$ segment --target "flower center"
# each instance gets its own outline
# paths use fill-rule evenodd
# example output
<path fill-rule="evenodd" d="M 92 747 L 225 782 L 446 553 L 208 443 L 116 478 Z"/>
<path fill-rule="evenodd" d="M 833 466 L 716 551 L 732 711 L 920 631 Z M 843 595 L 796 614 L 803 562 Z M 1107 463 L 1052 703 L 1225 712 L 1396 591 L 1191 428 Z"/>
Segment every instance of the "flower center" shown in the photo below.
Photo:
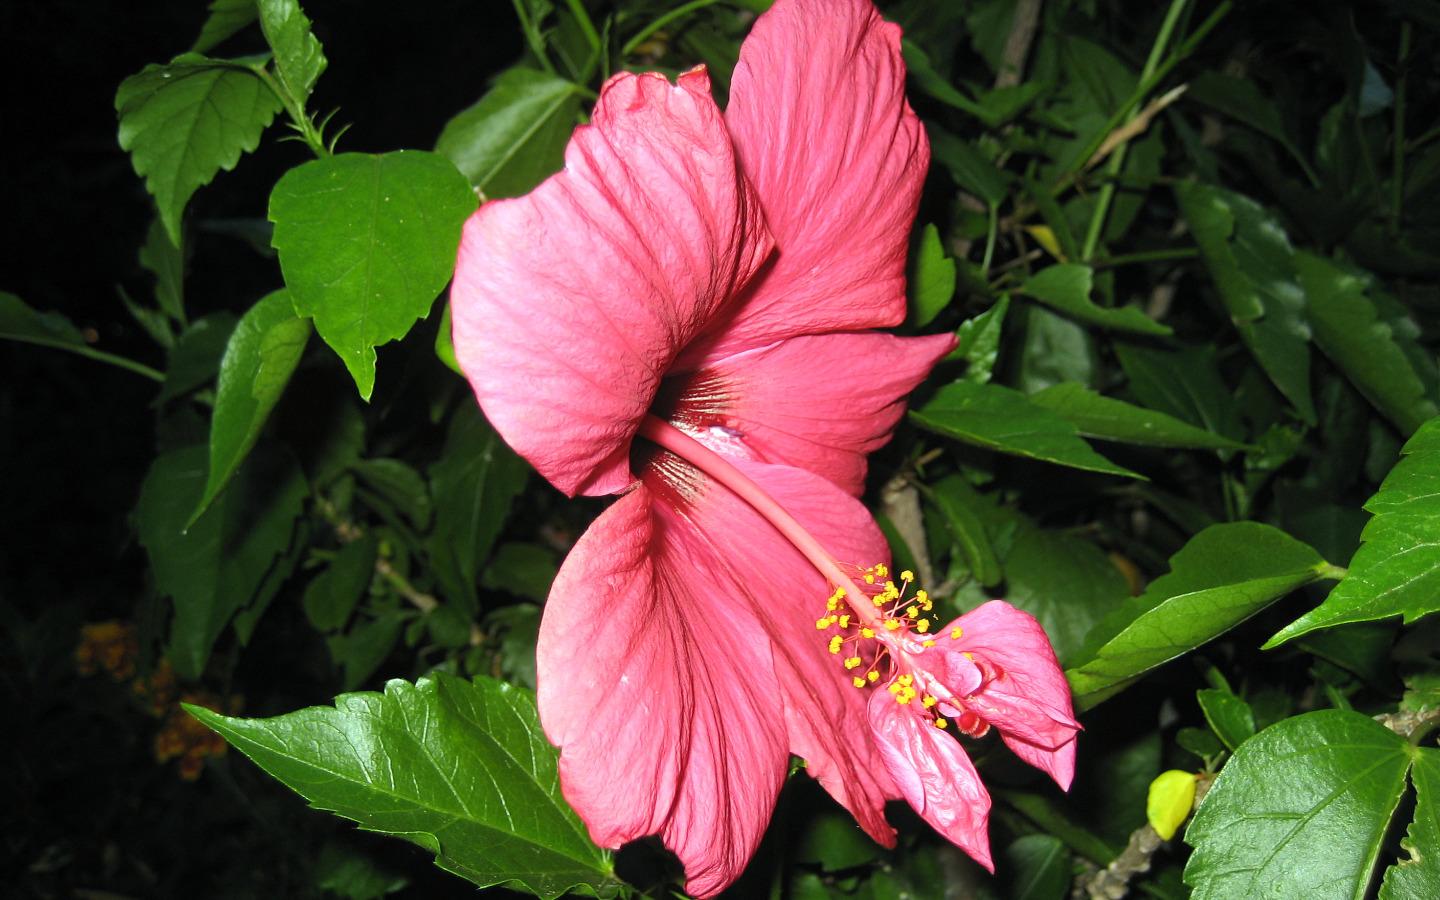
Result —
<path fill-rule="evenodd" d="M 863 688 L 889 678 L 887 688 L 898 704 L 911 705 L 929 715 L 935 727 L 947 728 L 949 723 L 941 714 L 956 717 L 960 731 L 978 737 L 988 731 L 988 723 L 963 707 L 960 699 L 921 661 L 920 656 L 944 640 L 959 640 L 964 634 L 957 626 L 947 635 L 930 635 L 932 602 L 923 589 L 905 597 L 914 575 L 907 571 L 899 573 L 900 585 L 890 578 L 889 568 L 883 564 L 847 571 L 784 507 L 726 459 L 662 419 L 647 414 L 638 433 L 692 465 L 735 493 L 768 521 L 827 578 L 834 590 L 826 603 L 825 615 L 816 620 L 817 631 L 837 630 L 828 637 L 828 650 L 842 658 L 856 688 Z M 984 682 L 990 667 L 959 650 L 976 668 L 978 681 Z"/>

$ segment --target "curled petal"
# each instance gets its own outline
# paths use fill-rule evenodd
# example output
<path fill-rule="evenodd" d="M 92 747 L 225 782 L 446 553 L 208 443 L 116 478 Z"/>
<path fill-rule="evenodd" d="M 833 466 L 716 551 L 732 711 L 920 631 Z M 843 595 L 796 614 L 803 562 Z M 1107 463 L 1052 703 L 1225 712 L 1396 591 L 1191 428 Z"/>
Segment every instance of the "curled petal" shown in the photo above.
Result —
<path fill-rule="evenodd" d="M 968 707 L 1000 730 L 1007 744 L 1023 759 L 1048 772 L 1064 788 L 1068 788 L 1073 775 L 1075 749 L 1074 738 L 1080 727 L 1074 718 L 1069 687 L 1042 627 L 1033 617 L 1003 601 L 993 600 L 966 614 L 947 627 L 961 626 L 964 635 L 954 644 L 1000 671 L 1000 676 L 989 679 L 979 691 L 965 700 Z"/>
<path fill-rule="evenodd" d="M 773 247 L 751 188 L 739 177 L 728 133 L 710 94 L 707 74 L 698 68 L 671 84 L 658 74 L 615 76 L 604 86 L 590 125 L 577 129 L 566 151 L 566 168 L 525 197 L 484 203 L 465 225 L 451 295 L 456 353 L 488 417 L 504 438 L 565 493 L 612 494 L 631 482 L 628 459 L 631 440 L 673 358 L 748 281 Z"/>
<path fill-rule="evenodd" d="M 872 691 L 869 703 L 870 721 L 883 762 L 904 797 L 916 811 L 942 835 L 957 845 L 992 872 L 994 867 L 990 852 L 987 830 L 990 798 L 968 756 L 955 738 L 931 724 L 929 718 L 916 715 L 910 708 L 896 703 L 892 695 L 883 690 Z"/>
<path fill-rule="evenodd" d="M 801 336 L 722 358 L 687 376 L 674 376 L 680 398 L 670 419 L 697 429 L 718 424 L 737 437 L 749 458 L 802 468 L 819 475 L 857 497 L 863 491 L 867 455 L 886 444 L 905 409 L 904 399 L 924 378 L 937 361 L 956 346 L 953 334 L 911 339 L 872 332 Z"/>
<path fill-rule="evenodd" d="M 905 69 L 900 53 L 900 28 L 882 20 L 869 0 L 795 0 L 777 4 L 759 19 L 741 49 L 726 116 L 744 171 L 754 184 L 780 252 L 752 287 L 737 316 L 715 340 L 717 355 L 758 347 L 792 335 L 899 325 L 905 314 L 904 271 L 909 235 L 929 161 L 928 141 L 904 94 Z"/>

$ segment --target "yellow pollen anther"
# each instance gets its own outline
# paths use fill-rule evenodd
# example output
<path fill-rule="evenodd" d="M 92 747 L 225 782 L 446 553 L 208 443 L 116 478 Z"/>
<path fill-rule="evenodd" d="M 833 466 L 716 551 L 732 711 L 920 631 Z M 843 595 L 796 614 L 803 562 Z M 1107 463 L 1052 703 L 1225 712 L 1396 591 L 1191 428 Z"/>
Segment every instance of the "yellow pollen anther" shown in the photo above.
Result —
<path fill-rule="evenodd" d="M 875 683 L 878 679 L 879 675 L 878 671 L 872 670 L 867 672 L 865 678 L 871 683 Z"/>
<path fill-rule="evenodd" d="M 910 582 L 914 580 L 914 573 L 909 570 L 905 570 L 900 573 L 900 579 L 905 582 Z"/>
<path fill-rule="evenodd" d="M 861 636 L 867 639 L 872 639 L 876 636 L 874 630 L 868 627 L 861 628 Z"/>
<path fill-rule="evenodd" d="M 885 626 L 887 630 L 894 631 L 901 627 L 901 623 L 896 619 L 887 619 L 885 622 Z"/>
<path fill-rule="evenodd" d="M 876 575 L 883 578 L 888 576 L 889 572 L 888 567 L 884 564 L 877 564 L 875 567 L 875 571 Z"/>
<path fill-rule="evenodd" d="M 913 675 L 905 674 L 897 677 L 897 683 L 907 687 L 913 684 Z"/>
<path fill-rule="evenodd" d="M 840 615 L 832 614 L 828 619 L 828 623 L 832 626 L 840 621 Z"/>
<path fill-rule="evenodd" d="M 901 685 L 895 683 L 891 683 L 888 687 L 889 692 L 893 694 L 898 694 L 901 689 Z"/>
<path fill-rule="evenodd" d="M 905 612 L 905 615 L 912 618 L 918 614 L 918 609 L 914 606 L 908 607 Z"/>
<path fill-rule="evenodd" d="M 845 628 L 849 627 L 850 614 L 846 614 L 839 617 L 839 623 L 840 627 Z"/>
<path fill-rule="evenodd" d="M 846 659 L 844 664 L 847 669 L 853 669 L 861 665 L 862 661 L 860 657 L 852 657 Z"/>
<path fill-rule="evenodd" d="M 922 645 L 927 648 L 934 646 L 936 642 L 933 640 L 925 640 Z"/>
<path fill-rule="evenodd" d="M 824 630 L 830 625 L 829 620 L 826 616 L 816 620 L 816 626 L 817 630 Z"/>
<path fill-rule="evenodd" d="M 928 632 L 930 625 L 930 619 L 920 619 L 917 624 L 916 630 L 920 633 L 924 634 L 924 633 Z"/>
<path fill-rule="evenodd" d="M 886 601 L 882 595 L 877 595 L 872 598 L 873 605 L 877 608 L 883 606 Z"/>
<path fill-rule="evenodd" d="M 856 677 L 853 679 L 853 683 L 856 688 L 863 688 L 867 683 L 865 677 Z"/>
<path fill-rule="evenodd" d="M 948 724 L 946 720 L 942 718 L 938 718 L 934 720 L 935 727 L 943 729 L 947 728 Z"/>
<path fill-rule="evenodd" d="M 927 694 L 923 699 L 922 703 L 927 709 L 935 706 L 938 702 L 936 698 Z"/>
<path fill-rule="evenodd" d="M 838 635 L 834 635 L 829 642 L 829 652 L 833 654 L 838 654 L 842 644 L 842 638 Z"/>
<path fill-rule="evenodd" d="M 953 639 L 959 639 L 963 634 L 963 629 L 959 627 L 955 627 L 951 629 L 950 636 Z"/>
<path fill-rule="evenodd" d="M 875 574 L 867 573 L 862 577 L 866 584 L 875 584 Z"/>

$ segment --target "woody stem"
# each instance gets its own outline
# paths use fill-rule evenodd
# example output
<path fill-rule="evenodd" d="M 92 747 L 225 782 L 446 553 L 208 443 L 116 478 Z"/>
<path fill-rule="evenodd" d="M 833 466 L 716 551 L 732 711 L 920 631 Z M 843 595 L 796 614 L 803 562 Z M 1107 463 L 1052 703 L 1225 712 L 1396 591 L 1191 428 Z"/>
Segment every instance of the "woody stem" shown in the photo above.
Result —
<path fill-rule="evenodd" d="M 640 425 L 639 434 L 688 462 L 739 496 L 769 522 L 836 587 L 844 589 L 846 602 L 861 621 L 872 627 L 883 627 L 883 618 L 871 603 L 861 602 L 866 596 L 850 577 L 846 575 L 834 558 L 792 515 L 762 488 L 723 457 L 673 426 L 653 415 L 647 415 Z"/>

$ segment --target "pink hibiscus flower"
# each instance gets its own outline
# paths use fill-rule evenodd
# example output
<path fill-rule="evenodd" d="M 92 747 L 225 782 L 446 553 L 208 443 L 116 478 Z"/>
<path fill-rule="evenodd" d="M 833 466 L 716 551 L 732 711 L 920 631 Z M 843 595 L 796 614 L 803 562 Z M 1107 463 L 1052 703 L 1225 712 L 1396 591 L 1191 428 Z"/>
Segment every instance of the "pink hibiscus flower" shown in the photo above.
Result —
<path fill-rule="evenodd" d="M 955 344 L 952 335 L 908 339 L 873 331 L 903 321 L 906 244 L 929 158 L 924 132 L 904 99 L 898 28 L 882 21 L 868 0 L 779 0 L 743 44 L 725 115 L 714 104 L 703 67 L 683 74 L 675 85 L 656 74 L 614 76 L 603 88 L 589 125 L 575 130 L 563 170 L 524 198 L 485 203 L 466 225 L 451 293 L 456 353 L 491 423 L 550 482 L 568 494 L 622 494 L 581 537 L 563 564 L 546 605 L 537 652 L 540 717 L 548 738 L 559 747 L 563 793 L 602 847 L 657 833 L 684 864 L 691 894 L 712 896 L 738 877 L 762 836 L 793 752 L 875 840 L 894 845 L 882 804 L 903 791 L 878 753 L 866 694 L 851 687 L 813 617 L 832 587 L 850 586 L 852 604 L 863 598 L 837 561 L 887 560 L 886 543 L 860 501 L 868 454 L 889 439 L 908 393 Z"/>

